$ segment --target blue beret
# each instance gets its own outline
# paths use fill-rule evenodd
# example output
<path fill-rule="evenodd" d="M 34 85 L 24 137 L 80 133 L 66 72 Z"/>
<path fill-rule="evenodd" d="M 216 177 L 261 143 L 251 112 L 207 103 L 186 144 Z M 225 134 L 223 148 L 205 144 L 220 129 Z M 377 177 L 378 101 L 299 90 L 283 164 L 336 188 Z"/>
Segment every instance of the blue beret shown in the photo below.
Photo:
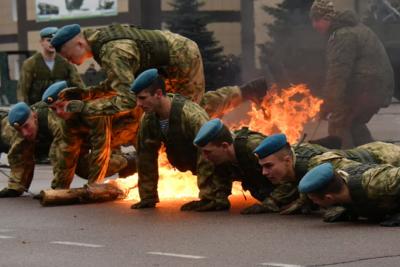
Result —
<path fill-rule="evenodd" d="M 287 144 L 287 140 L 285 135 L 283 134 L 274 134 L 264 139 L 256 148 L 253 152 L 261 159 L 273 154 L 281 149 Z"/>
<path fill-rule="evenodd" d="M 158 70 L 154 68 L 150 69 L 149 69 L 141 73 L 134 81 L 131 86 L 131 91 L 137 94 L 151 85 L 157 79 L 158 75 Z"/>
<path fill-rule="evenodd" d="M 45 91 L 42 96 L 42 101 L 43 101 L 48 104 L 51 104 L 58 100 L 58 94 L 64 89 L 68 87 L 67 82 L 65 81 L 60 81 L 55 83 L 54 83 L 48 87 Z"/>
<path fill-rule="evenodd" d="M 196 146 L 203 147 L 213 140 L 213 139 L 219 132 L 222 129 L 223 125 L 222 121 L 219 119 L 212 119 L 204 124 L 200 129 L 197 134 L 193 142 Z"/>
<path fill-rule="evenodd" d="M 63 27 L 59 29 L 52 39 L 51 41 L 51 45 L 58 51 L 60 51 L 62 46 L 81 32 L 81 29 L 80 25 L 76 24 L 71 24 Z"/>
<path fill-rule="evenodd" d="M 331 181 L 334 176 L 334 174 L 333 167 L 331 163 L 324 163 L 322 164 L 317 166 L 312 169 L 305 174 L 305 175 L 300 181 L 298 188 L 300 193 L 311 193 L 317 191 L 319 191 L 326 185 Z"/>
<path fill-rule="evenodd" d="M 10 124 L 14 127 L 18 127 L 23 125 L 29 117 L 31 110 L 29 106 L 24 102 L 20 102 L 16 104 L 10 109 L 10 110 L 8 114 L 8 119 Z"/>
<path fill-rule="evenodd" d="M 43 38 L 49 37 L 52 38 L 56 33 L 58 29 L 57 27 L 45 27 L 47 28 L 43 28 L 40 32 L 40 37 Z"/>

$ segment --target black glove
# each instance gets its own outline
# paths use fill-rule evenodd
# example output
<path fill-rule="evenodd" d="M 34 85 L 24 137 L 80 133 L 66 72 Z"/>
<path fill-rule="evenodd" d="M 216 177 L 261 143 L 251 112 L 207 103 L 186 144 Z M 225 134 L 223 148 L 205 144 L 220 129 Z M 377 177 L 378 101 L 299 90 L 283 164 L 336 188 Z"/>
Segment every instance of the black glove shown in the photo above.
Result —
<path fill-rule="evenodd" d="M 388 227 L 396 227 L 400 226 L 400 213 L 398 213 L 391 216 L 387 219 L 381 222 L 380 223 L 381 226 Z"/>
<path fill-rule="evenodd" d="M 156 204 L 157 203 L 151 200 L 143 200 L 141 201 L 136 203 L 131 206 L 131 209 L 140 209 L 151 208 L 155 208 Z"/>
<path fill-rule="evenodd" d="M 243 101 L 244 100 L 249 100 L 257 103 L 262 101 L 268 89 L 268 84 L 265 78 L 261 77 L 244 84 L 240 86 Z"/>
<path fill-rule="evenodd" d="M 23 193 L 24 192 L 20 192 L 12 189 L 7 188 L 3 188 L 0 192 L 0 198 L 9 198 L 18 197 L 22 195 Z"/>

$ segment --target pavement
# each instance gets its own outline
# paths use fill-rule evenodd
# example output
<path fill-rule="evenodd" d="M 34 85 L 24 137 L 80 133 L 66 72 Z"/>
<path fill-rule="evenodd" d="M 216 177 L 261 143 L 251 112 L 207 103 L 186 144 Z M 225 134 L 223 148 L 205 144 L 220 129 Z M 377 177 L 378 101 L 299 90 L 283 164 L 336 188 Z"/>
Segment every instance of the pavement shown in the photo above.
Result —
<path fill-rule="evenodd" d="M 56 266 L 249 266 L 342 266 L 351 267 L 400 266 L 399 228 L 387 228 L 366 222 L 329 224 L 322 222 L 320 217 L 313 215 L 297 215 L 287 216 L 275 214 L 267 214 L 246 216 L 240 215 L 240 210 L 255 202 L 240 195 L 231 197 L 232 209 L 228 212 L 199 213 L 195 212 L 180 212 L 179 207 L 185 202 L 181 200 L 162 201 L 156 209 L 142 210 L 133 210 L 129 207 L 134 201 L 118 201 L 105 203 L 51 207 L 43 207 L 27 193 L 22 197 L 11 199 L 0 199 L 0 266 L 14 267 L 25 266 L 39 267 Z M 400 105 L 396 103 L 381 112 L 368 124 L 375 138 L 381 140 L 399 142 Z M 51 165 L 37 165 L 30 192 L 37 193 L 49 186 L 52 176 Z M 84 180 L 76 177 L 71 187 L 78 187 L 84 185 Z M 326 126 L 323 122 L 319 128 L 315 137 L 323 136 Z M 7 178 L 0 173 L 0 188 L 6 186 Z M 315 128 L 315 122 L 307 125 L 305 132 L 312 133 Z M 4 154 L 1 161 L 6 162 Z M 7 173 L 9 169 L 2 169 Z"/>

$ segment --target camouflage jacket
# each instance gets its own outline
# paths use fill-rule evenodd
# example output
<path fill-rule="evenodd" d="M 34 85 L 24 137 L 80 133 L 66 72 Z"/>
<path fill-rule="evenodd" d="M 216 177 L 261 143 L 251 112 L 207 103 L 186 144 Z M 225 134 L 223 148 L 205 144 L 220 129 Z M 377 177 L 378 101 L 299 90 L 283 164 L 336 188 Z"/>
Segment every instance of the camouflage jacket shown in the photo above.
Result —
<path fill-rule="evenodd" d="M 53 70 L 50 70 L 46 64 L 41 53 L 36 53 L 31 57 L 24 61 L 21 71 L 21 74 L 17 90 L 19 100 L 23 101 L 31 105 L 41 100 L 42 95 L 49 85 L 57 81 L 66 80 L 70 86 L 74 86 L 84 88 L 84 84 L 79 74 L 74 66 L 66 61 L 64 58 L 57 54 L 56 55 Z"/>
<path fill-rule="evenodd" d="M 373 219 L 382 219 L 383 216 L 389 213 L 395 213 L 400 211 L 400 207 L 399 203 L 400 199 L 400 169 L 387 164 L 368 164 L 356 162 L 342 157 L 334 153 L 329 152 L 313 159 L 310 163 L 310 167 L 316 166 L 325 162 L 329 162 L 333 164 L 335 170 L 347 183 L 352 200 L 352 204 L 348 205 L 350 210 L 360 216 L 364 216 Z"/>
<path fill-rule="evenodd" d="M 214 168 L 212 164 L 206 160 L 194 146 L 193 141 L 199 129 L 209 118 L 205 111 L 198 105 L 188 100 L 185 101 L 180 113 L 173 113 L 174 107 L 178 104 L 174 100 L 178 96 L 174 94 L 168 94 L 167 97 L 171 98 L 172 104 L 167 135 L 162 133 L 157 116 L 153 113 L 145 114 L 142 119 L 139 130 L 137 151 L 138 157 L 139 191 L 142 200 L 146 199 L 158 202 L 157 183 L 159 177 L 157 161 L 159 150 L 163 143 L 167 149 L 167 156 L 173 166 L 178 168 L 180 171 L 191 170 L 193 174 L 197 175 L 200 192 L 200 198 L 204 198 L 211 199 L 215 197 L 212 184 L 215 180 L 214 175 Z M 177 162 L 180 166 L 176 166 L 173 162 Z M 168 149 L 174 146 L 176 150 Z"/>
<path fill-rule="evenodd" d="M 376 101 L 380 106 L 386 106 L 390 103 L 394 88 L 394 80 L 393 71 L 387 54 L 383 45 L 376 35 L 367 27 L 358 21 L 354 13 L 350 11 L 345 11 L 335 17 L 330 28 L 330 35 L 327 47 L 327 71 L 324 92 L 328 111 L 338 110 L 342 107 L 350 106 L 365 99 L 372 101 Z"/>

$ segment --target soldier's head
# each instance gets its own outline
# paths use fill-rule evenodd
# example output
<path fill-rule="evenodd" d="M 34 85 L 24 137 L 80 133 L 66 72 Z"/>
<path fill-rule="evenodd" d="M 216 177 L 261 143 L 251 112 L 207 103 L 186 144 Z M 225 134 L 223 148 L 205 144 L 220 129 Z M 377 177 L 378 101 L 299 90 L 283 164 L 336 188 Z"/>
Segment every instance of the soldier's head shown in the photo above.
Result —
<path fill-rule="evenodd" d="M 63 90 L 68 88 L 68 85 L 66 81 L 60 81 L 55 83 L 54 83 L 48 87 L 45 91 L 42 96 L 42 101 L 46 103 L 53 112 L 59 117 L 65 120 L 66 120 L 70 119 L 73 115 L 73 113 L 68 112 L 67 113 L 66 108 L 70 100 L 75 100 L 79 99 L 79 96 L 69 95 L 63 95 L 63 97 L 60 97 L 60 94 Z"/>
<path fill-rule="evenodd" d="M 55 35 L 51 40 L 51 45 L 55 48 L 57 52 L 69 61 L 73 63 L 78 65 L 82 64 L 85 60 L 93 57 L 93 55 L 89 45 L 87 41 L 81 32 L 81 27 L 77 24 L 70 24 L 72 25 L 67 25 L 59 29 Z"/>
<path fill-rule="evenodd" d="M 294 166 L 293 153 L 290 145 L 287 141 L 285 134 L 274 134 L 264 139 L 260 144 L 254 151 L 259 160 L 258 161 L 262 169 L 263 175 L 267 177 L 273 184 L 277 184 L 283 182 L 291 181 L 295 179 L 294 170 Z"/>
<path fill-rule="evenodd" d="M 40 43 L 44 52 L 47 53 L 55 53 L 56 50 L 55 49 L 51 44 L 51 40 L 54 36 L 58 30 L 58 28 L 56 27 L 46 27 L 41 30 L 39 34 L 40 34 Z"/>
<path fill-rule="evenodd" d="M 137 102 L 137 106 L 141 107 L 146 113 L 150 112 L 154 112 L 158 110 L 161 106 L 162 102 L 166 95 L 164 79 L 162 77 L 154 67 L 145 71 L 140 74 L 131 85 L 131 90 L 136 96 Z"/>
<path fill-rule="evenodd" d="M 231 162 L 235 160 L 235 154 L 233 144 L 233 139 L 232 134 L 226 125 L 224 125 L 220 119 L 212 119 L 203 125 L 198 132 L 193 142 L 200 150 L 206 159 L 210 161 L 216 165 L 219 165 L 227 162 Z"/>
<path fill-rule="evenodd" d="M 310 13 L 310 17 L 312 22 L 313 28 L 317 31 L 322 34 L 326 34 L 329 30 L 331 26 L 333 18 L 338 14 L 338 13 L 332 0 L 315 0 L 311 7 Z"/>
<path fill-rule="evenodd" d="M 23 102 L 19 102 L 11 108 L 8 115 L 8 119 L 11 126 L 15 128 L 26 140 L 33 141 L 36 139 L 38 131 L 38 121 L 36 112 L 33 112 L 27 104 Z"/>
<path fill-rule="evenodd" d="M 345 204 L 350 202 L 351 200 L 347 186 L 342 177 L 346 173 L 338 172 L 334 172 L 332 164 L 328 163 L 324 163 L 312 169 L 301 179 L 298 188 L 300 193 L 304 193 L 316 204 L 323 207 L 327 207 L 338 204 Z"/>

